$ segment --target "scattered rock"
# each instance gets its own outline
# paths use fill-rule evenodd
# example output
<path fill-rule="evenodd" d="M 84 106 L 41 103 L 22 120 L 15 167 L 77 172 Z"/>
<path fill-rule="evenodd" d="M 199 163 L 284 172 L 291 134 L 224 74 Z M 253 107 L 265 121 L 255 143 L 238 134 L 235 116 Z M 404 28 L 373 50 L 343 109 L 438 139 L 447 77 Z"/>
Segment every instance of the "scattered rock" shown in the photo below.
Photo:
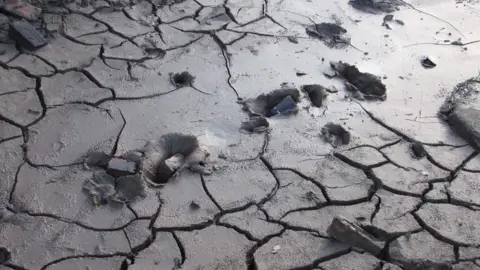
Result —
<path fill-rule="evenodd" d="M 335 70 L 339 76 L 343 77 L 347 81 L 345 84 L 347 88 L 353 92 L 359 91 L 366 98 L 371 98 L 385 100 L 386 98 L 386 86 L 381 82 L 381 78 L 373 74 L 364 72 L 360 72 L 356 66 L 346 63 L 340 62 L 331 62 L 330 64 L 333 70 Z"/>
<path fill-rule="evenodd" d="M 422 66 L 426 68 L 432 68 L 436 67 L 436 63 L 431 59 L 433 58 L 426 56 L 428 57 L 424 57 L 421 61 Z"/>
<path fill-rule="evenodd" d="M 85 159 L 85 163 L 89 166 L 95 166 L 100 167 L 106 169 L 108 165 L 111 158 L 111 156 L 103 152 L 99 152 L 95 151 L 95 152 L 88 153 L 87 157 Z"/>
<path fill-rule="evenodd" d="M 14 40 L 21 46 L 29 50 L 34 50 L 39 48 L 47 44 L 47 40 L 43 37 L 41 33 L 34 28 L 31 24 L 25 21 L 17 21 L 10 24 L 9 33 L 10 37 Z"/>
<path fill-rule="evenodd" d="M 107 168 L 107 173 L 115 177 L 119 177 L 128 175 L 132 175 L 136 173 L 137 171 L 136 167 L 136 163 L 123 159 L 114 157 L 109 160 Z"/>
<path fill-rule="evenodd" d="M 336 147 L 342 144 L 344 145 L 349 144 L 351 138 L 351 134 L 344 128 L 340 125 L 329 122 L 323 127 L 322 127 L 321 131 L 322 135 L 326 141 L 328 141 L 334 147 Z"/>
<path fill-rule="evenodd" d="M 11 253 L 5 248 L 4 247 L 0 247 L 0 265 L 2 265 L 8 261 L 9 261 L 11 257 Z"/>
<path fill-rule="evenodd" d="M 317 107 L 321 107 L 324 101 L 328 95 L 327 90 L 326 88 L 320 85 L 316 84 L 311 84 L 313 85 L 306 85 L 302 86 L 302 90 L 304 90 L 308 95 L 313 105 Z"/>
<path fill-rule="evenodd" d="M 447 120 L 449 124 L 452 128 L 454 130 L 474 148 L 480 151 L 480 110 L 472 107 L 466 106 L 459 106 L 454 109 L 452 113 L 449 114 Z"/>
<path fill-rule="evenodd" d="M 287 38 L 291 43 L 298 44 L 298 38 L 294 36 L 288 36 Z"/>
<path fill-rule="evenodd" d="M 183 72 L 174 74 L 172 72 L 170 75 L 170 79 L 173 85 L 180 87 L 192 86 L 195 80 L 195 77 L 188 72 L 186 71 Z"/>
<path fill-rule="evenodd" d="M 200 148 L 199 143 L 196 137 L 192 135 L 186 135 L 178 133 L 168 133 L 157 140 L 149 141 L 142 149 L 137 150 L 145 155 L 142 163 L 142 168 L 141 172 L 146 181 L 147 181 L 154 185 L 163 184 L 167 183 L 170 178 L 178 175 L 184 168 L 188 168 L 192 171 L 207 175 L 212 173 L 211 169 L 205 166 L 205 161 L 208 154 L 207 152 Z M 166 164 L 166 160 L 178 154 L 180 154 L 184 157 L 184 161 L 182 165 L 174 171 Z"/>
<path fill-rule="evenodd" d="M 376 256 L 380 254 L 384 246 L 384 243 L 375 238 L 366 232 L 359 226 L 342 217 L 338 216 L 333 219 L 333 220 L 327 231 L 330 236 L 341 242 L 343 242 L 353 247 L 360 248 L 373 255 Z"/>
<path fill-rule="evenodd" d="M 242 130 L 253 133 L 259 133 L 263 132 L 267 130 L 269 126 L 269 123 L 267 119 L 263 117 L 253 117 L 248 120 L 249 121 L 242 122 L 241 127 Z"/>
<path fill-rule="evenodd" d="M 362 11 L 374 14 L 385 13 L 393 12 L 399 9 L 399 7 L 405 5 L 405 4 L 406 3 L 401 0 L 384 0 L 380 1 L 376 0 L 349 0 L 349 4 L 355 8 Z"/>
<path fill-rule="evenodd" d="M 306 31 L 309 36 L 322 40 L 327 46 L 332 47 L 337 47 L 342 48 L 348 46 L 350 43 L 350 37 L 347 36 L 347 30 L 337 24 L 333 23 L 322 23 L 310 25 L 306 27 Z"/>
<path fill-rule="evenodd" d="M 452 92 L 446 99 L 439 110 L 440 114 L 444 116 L 448 116 L 452 112 L 455 107 L 462 105 L 475 105 L 479 104 L 480 100 L 479 98 L 480 94 L 480 81 L 475 78 L 472 78 L 460 83 L 455 86 Z"/>
<path fill-rule="evenodd" d="M 31 21 L 37 20 L 42 11 L 41 9 L 34 6 L 22 0 L 5 0 L 2 9 L 8 12 L 28 20 Z"/>
<path fill-rule="evenodd" d="M 300 99 L 300 94 L 297 88 L 281 88 L 273 91 L 267 94 L 263 94 L 254 99 L 252 98 L 238 101 L 237 103 L 242 104 L 243 106 L 242 110 L 247 111 L 253 115 L 267 116 L 267 114 L 271 115 L 273 109 L 283 101 L 288 105 L 287 107 L 291 108 L 292 102 L 296 104 Z M 285 100 L 288 96 L 290 99 Z"/>
<path fill-rule="evenodd" d="M 412 151 L 413 156 L 417 158 L 422 158 L 426 156 L 427 154 L 427 153 L 422 143 L 421 143 L 417 141 L 413 141 L 410 146 Z"/>

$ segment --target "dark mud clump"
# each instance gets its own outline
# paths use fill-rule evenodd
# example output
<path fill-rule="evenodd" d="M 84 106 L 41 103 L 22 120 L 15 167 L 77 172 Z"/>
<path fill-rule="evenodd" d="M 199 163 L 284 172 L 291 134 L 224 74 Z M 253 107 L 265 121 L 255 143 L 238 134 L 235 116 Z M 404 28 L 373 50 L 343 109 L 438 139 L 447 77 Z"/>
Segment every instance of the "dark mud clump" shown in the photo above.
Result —
<path fill-rule="evenodd" d="M 361 99 L 365 98 L 385 100 L 386 98 L 386 86 L 382 82 L 380 77 L 373 74 L 364 72 L 360 72 L 356 66 L 346 63 L 340 62 L 330 62 L 331 67 L 335 70 L 338 75 L 342 77 L 347 81 L 345 84 L 348 89 L 357 94 L 360 92 Z"/>
<path fill-rule="evenodd" d="M 311 84 L 313 85 L 306 85 L 302 86 L 302 90 L 306 92 L 309 96 L 310 100 L 315 107 L 321 107 L 323 104 L 328 95 L 327 89 L 324 87 L 320 85 L 316 84 Z"/>
<path fill-rule="evenodd" d="M 281 88 L 283 89 L 278 89 L 266 94 L 259 95 L 257 98 L 247 99 L 239 101 L 237 102 L 243 105 L 242 110 L 247 111 L 252 115 L 257 115 L 267 117 L 272 116 L 272 110 L 283 101 L 289 97 L 293 102 L 295 104 L 295 108 L 288 111 L 294 112 L 296 108 L 296 104 L 300 99 L 300 92 L 295 88 Z"/>
<path fill-rule="evenodd" d="M 479 78 L 472 78 L 467 80 L 456 85 L 453 90 L 450 94 L 446 99 L 440 109 L 439 112 L 441 116 L 448 116 L 452 112 L 454 108 L 460 105 L 474 105 L 479 104 L 480 100 L 480 82 Z"/>
<path fill-rule="evenodd" d="M 243 130 L 252 133 L 260 133 L 267 130 L 269 126 L 269 123 L 267 119 L 263 117 L 253 117 L 247 121 L 241 123 L 241 130 Z"/>
<path fill-rule="evenodd" d="M 415 141 L 411 143 L 410 147 L 412 151 L 412 155 L 415 157 L 420 159 L 421 158 L 425 157 L 427 154 L 427 153 L 422 143 L 418 142 L 419 141 Z"/>
<path fill-rule="evenodd" d="M 359 10 L 370 13 L 375 14 L 384 13 L 388 13 L 393 12 L 399 10 L 401 6 L 405 5 L 405 2 L 401 0 L 350 0 L 349 3 L 351 6 Z"/>
<path fill-rule="evenodd" d="M 310 25 L 306 27 L 306 31 L 309 36 L 322 40 L 326 45 L 330 47 L 343 48 L 350 44 L 350 37 L 347 36 L 347 30 L 339 25 L 334 23 L 322 23 Z"/>
<path fill-rule="evenodd" d="M 341 145 L 346 145 L 350 143 L 351 138 L 351 134 L 344 128 L 340 125 L 329 122 L 323 127 L 322 127 L 321 131 L 322 135 L 326 141 L 330 143 L 333 147 L 337 147 Z"/>
<path fill-rule="evenodd" d="M 170 74 L 170 79 L 172 83 L 173 84 L 178 87 L 185 87 L 192 86 L 195 80 L 195 76 L 191 75 L 189 72 L 185 71 L 183 72 L 174 74 Z"/>

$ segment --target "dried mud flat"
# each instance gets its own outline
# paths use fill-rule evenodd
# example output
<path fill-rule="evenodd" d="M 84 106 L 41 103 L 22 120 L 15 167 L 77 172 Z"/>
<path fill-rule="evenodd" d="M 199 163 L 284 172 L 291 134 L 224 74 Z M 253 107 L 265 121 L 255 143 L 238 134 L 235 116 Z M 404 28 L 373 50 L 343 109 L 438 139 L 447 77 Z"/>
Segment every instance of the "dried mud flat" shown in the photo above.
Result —
<path fill-rule="evenodd" d="M 0 269 L 326 269 L 480 269 L 480 158 L 475 150 L 438 117 L 438 111 L 456 85 L 478 75 L 479 50 L 476 29 L 479 24 L 480 4 L 475 1 L 384 1 L 381 7 L 358 8 L 369 1 L 261 1 L 211 0 L 153 1 L 80 1 L 60 6 L 46 5 L 36 26 L 48 35 L 48 44 L 32 52 L 10 42 L 3 24 L 0 33 Z M 146 184 L 141 198 L 124 203 L 95 205 L 83 189 L 85 181 L 99 174 L 99 169 L 83 165 L 86 154 L 97 150 L 118 157 L 164 135 L 176 132 L 193 135 L 210 154 L 206 163 L 214 169 L 208 176 L 186 170 L 160 188 Z M 314 107 L 302 91 L 295 115 L 269 117 L 260 133 L 243 133 L 238 130 L 248 116 L 237 102 L 241 99 L 253 98 L 284 86 L 299 88 L 317 83 L 329 90 Z M 356 65 L 360 71 L 379 76 L 387 93 L 386 100 L 357 100 L 341 78 L 328 78 L 322 74 L 331 71 L 330 62 L 340 61 Z M 369 252 L 332 239 L 327 228 L 338 215 L 355 222 L 378 240 L 377 252 Z M 348 144 L 336 147 L 321 138 L 322 128 L 332 121 L 349 131 Z M 427 56 L 436 66 L 425 69 L 421 61 Z M 13 19 L 0 13 L 0 22 Z"/>

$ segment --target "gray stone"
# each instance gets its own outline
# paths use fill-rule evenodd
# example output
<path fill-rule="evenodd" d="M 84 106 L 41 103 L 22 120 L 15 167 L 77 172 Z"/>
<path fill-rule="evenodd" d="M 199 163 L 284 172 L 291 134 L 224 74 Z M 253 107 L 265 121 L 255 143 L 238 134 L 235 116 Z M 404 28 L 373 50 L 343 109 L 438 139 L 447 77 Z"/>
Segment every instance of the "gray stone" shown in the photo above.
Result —
<path fill-rule="evenodd" d="M 107 173 L 115 177 L 117 177 L 135 174 L 137 171 L 135 162 L 128 161 L 124 159 L 114 157 L 109 160 L 107 167 Z"/>
<path fill-rule="evenodd" d="M 34 28 L 31 24 L 25 21 L 17 21 L 10 24 L 9 34 L 12 39 L 16 41 L 19 45 L 25 48 L 30 50 L 34 50 L 46 45 L 48 41 L 43 37 L 41 33 Z"/>
<path fill-rule="evenodd" d="M 448 122 L 457 133 L 464 139 L 474 148 L 477 150 L 480 150 L 480 110 L 476 108 L 472 107 L 462 106 L 457 106 L 448 116 Z"/>
<path fill-rule="evenodd" d="M 297 267 L 304 267 L 313 264 L 315 260 L 320 260 L 323 258 L 349 252 L 348 251 L 348 246 L 337 242 L 315 236 L 308 232 L 286 230 L 282 235 L 271 239 L 257 250 L 254 254 L 255 263 L 258 270 L 264 270 L 289 269 Z"/>
<path fill-rule="evenodd" d="M 185 249 L 185 253 L 188 254 L 182 268 L 187 269 L 197 269 L 201 270 L 216 269 L 247 269 L 246 263 L 245 254 L 255 243 L 250 241 L 244 236 L 231 229 L 213 225 L 203 229 L 190 232 L 176 232 L 178 237 Z"/>
<path fill-rule="evenodd" d="M 378 256 L 384 247 L 385 243 L 377 239 L 365 231 L 360 227 L 356 224 L 342 217 L 338 216 L 333 219 L 331 224 L 328 229 L 328 234 L 337 240 L 346 244 L 350 246 L 360 248 L 366 251 L 375 256 Z"/>
<path fill-rule="evenodd" d="M 423 231 L 418 233 L 399 237 L 389 245 L 389 255 L 391 259 L 408 269 L 414 269 L 415 266 L 422 265 L 429 267 L 429 265 L 440 265 L 447 262 L 453 262 L 455 258 L 453 250 L 453 246 L 447 244 L 439 241 L 427 232 Z"/>

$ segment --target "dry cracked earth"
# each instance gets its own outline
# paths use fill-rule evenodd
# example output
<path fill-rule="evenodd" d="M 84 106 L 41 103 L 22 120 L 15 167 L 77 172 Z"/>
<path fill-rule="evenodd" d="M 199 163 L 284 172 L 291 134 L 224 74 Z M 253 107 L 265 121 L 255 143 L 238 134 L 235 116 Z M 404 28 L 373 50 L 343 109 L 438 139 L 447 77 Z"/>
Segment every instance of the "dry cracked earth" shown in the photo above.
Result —
<path fill-rule="evenodd" d="M 4 38 L 0 45 L 0 118 L 1 132 L 0 245 L 12 254 L 0 269 L 143 269 L 480 269 L 480 156 L 435 114 L 456 83 L 477 76 L 480 51 L 475 41 L 475 29 L 480 21 L 480 5 L 475 1 L 415 0 L 391 13 L 403 22 L 383 26 L 384 14 L 374 14 L 356 9 L 346 1 L 278 0 L 206 0 L 125 2 L 102 1 L 46 5 L 37 27 L 48 33 L 49 45 L 30 52 Z M 96 172 L 82 163 L 87 152 L 96 150 L 119 155 L 171 131 L 195 135 L 211 154 L 209 162 L 216 170 L 209 176 L 185 171 L 176 179 L 159 188 L 146 186 L 146 197 L 124 205 L 93 205 L 81 185 Z M 338 89 L 321 108 L 312 107 L 306 95 L 302 97 L 299 114 L 270 118 L 270 131 L 246 135 L 238 130 L 247 115 L 236 102 L 240 98 L 250 98 L 280 88 L 282 82 L 297 86 L 316 83 Z M 350 99 L 340 79 L 330 79 L 321 74 L 330 69 L 329 61 L 346 61 L 383 78 L 388 96 L 387 101 L 358 101 Z M 357 222 L 381 241 L 383 252 L 374 255 L 333 239 L 326 231 L 335 215 Z M 307 35 L 305 28 L 315 22 L 341 23 L 351 40 L 340 48 Z M 334 148 L 319 136 L 321 127 L 328 122 L 343 124 L 352 134 L 351 144 Z M 174 87 L 170 81 L 171 74 L 187 71 L 196 77 L 193 87 Z M 409 146 L 414 141 L 422 141 L 428 154 L 422 159 L 413 158 Z M 434 55 L 437 66 L 431 70 L 423 68 L 419 60 L 426 55 Z M 464 47 L 441 42 L 460 39 Z"/>

